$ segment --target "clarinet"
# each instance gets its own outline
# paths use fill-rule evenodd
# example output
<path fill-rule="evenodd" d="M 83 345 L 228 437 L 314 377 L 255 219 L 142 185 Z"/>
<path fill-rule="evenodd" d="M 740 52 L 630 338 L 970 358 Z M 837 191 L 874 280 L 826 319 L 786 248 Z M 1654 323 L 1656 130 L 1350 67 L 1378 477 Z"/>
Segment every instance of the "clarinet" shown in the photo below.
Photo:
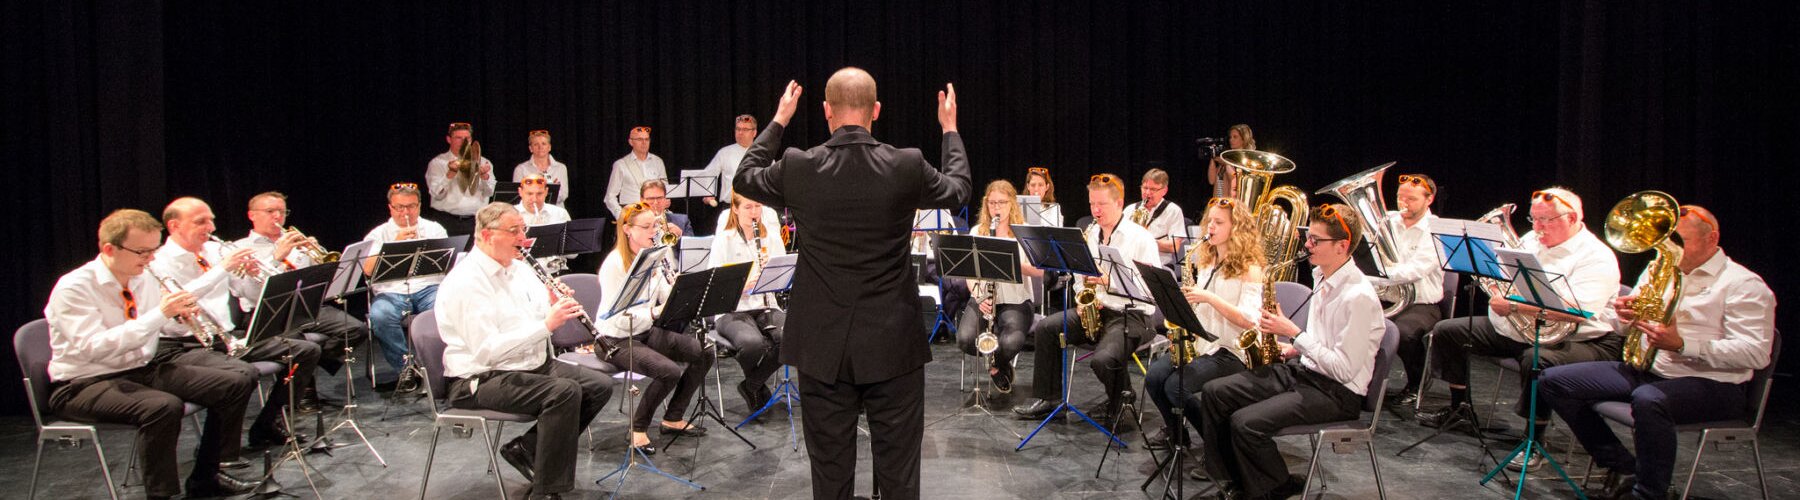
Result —
<path fill-rule="evenodd" d="M 553 298 L 557 300 L 567 297 L 572 297 L 573 293 L 566 285 L 557 280 L 542 269 L 537 259 L 530 254 L 528 250 L 520 248 L 519 258 L 528 264 L 538 279 L 550 288 Z M 584 311 L 574 318 L 593 336 L 597 339 L 601 336 L 600 331 Z"/>

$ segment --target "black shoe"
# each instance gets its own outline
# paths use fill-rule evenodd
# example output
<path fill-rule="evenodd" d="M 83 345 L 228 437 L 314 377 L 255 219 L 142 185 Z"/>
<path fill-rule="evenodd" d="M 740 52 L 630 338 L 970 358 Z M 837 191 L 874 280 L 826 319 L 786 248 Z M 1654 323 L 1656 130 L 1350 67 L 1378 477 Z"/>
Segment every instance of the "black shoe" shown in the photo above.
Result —
<path fill-rule="evenodd" d="M 252 429 L 248 434 L 247 448 L 252 449 L 261 449 L 284 444 L 287 440 L 288 434 L 280 428 L 271 426 L 272 427 L 260 427 Z"/>
<path fill-rule="evenodd" d="M 1636 481 L 1635 474 L 1616 474 L 1616 479 L 1613 474 L 1609 474 L 1608 487 L 1604 490 L 1599 498 L 1619 500 L 1629 500 L 1637 498 L 1634 492 Z"/>
<path fill-rule="evenodd" d="M 747 380 L 737 384 L 736 389 L 747 405 L 747 412 L 754 412 L 762 408 L 766 405 L 768 398 L 761 394 L 767 389 L 759 384 L 755 384 Z"/>
<path fill-rule="evenodd" d="M 1187 477 L 1192 480 L 1202 482 L 1212 482 L 1210 475 L 1206 472 L 1204 467 L 1192 467 L 1187 472 Z"/>
<path fill-rule="evenodd" d="M 633 449 L 641 453 L 646 456 L 656 455 L 657 449 L 653 445 L 647 444 L 642 446 L 634 446 Z"/>
<path fill-rule="evenodd" d="M 1053 401 L 1035 398 L 1023 404 L 1012 408 L 1012 412 L 1017 418 L 1029 420 L 1041 419 L 1047 416 L 1056 408 L 1063 403 L 1060 401 Z"/>
<path fill-rule="evenodd" d="M 995 367 L 998 371 L 991 375 L 991 377 L 995 391 L 1004 394 L 1011 392 L 1014 373 L 1014 367 L 1009 363 L 1003 363 Z"/>
<path fill-rule="evenodd" d="M 312 388 L 307 388 L 296 402 L 294 409 L 295 415 L 310 415 L 318 413 L 321 408 L 321 402 L 316 390 Z"/>
<path fill-rule="evenodd" d="M 222 472 L 214 475 L 210 481 L 189 479 L 186 483 L 185 493 L 187 498 L 220 497 L 239 495 L 251 492 L 261 485 L 261 481 L 243 481 Z"/>
<path fill-rule="evenodd" d="M 1419 423 L 1427 427 L 1438 428 L 1468 415 L 1473 415 L 1473 410 L 1471 405 L 1465 402 L 1432 410 L 1423 410 L 1417 413 L 1416 418 Z"/>
<path fill-rule="evenodd" d="M 533 480 L 533 464 L 534 456 L 521 441 L 516 439 L 503 445 L 499 452 L 500 456 L 517 471 L 529 482 Z"/>
<path fill-rule="evenodd" d="M 416 372 L 409 368 L 404 368 L 401 372 L 398 380 L 395 385 L 395 392 L 403 394 L 410 394 L 420 391 L 420 381 Z"/>
<path fill-rule="evenodd" d="M 248 468 L 251 464 L 248 460 L 240 459 L 235 460 L 221 461 L 219 464 L 219 470 L 232 470 Z"/>
<path fill-rule="evenodd" d="M 1284 499 L 1300 495 L 1304 492 L 1306 481 L 1306 477 L 1296 474 L 1290 474 L 1286 481 L 1264 495 L 1267 498 L 1280 499 Z"/>
<path fill-rule="evenodd" d="M 701 437 L 707 435 L 707 429 L 699 424 L 690 422 L 683 428 L 674 428 L 664 425 L 658 425 L 661 435 L 677 435 L 687 437 Z"/>
<path fill-rule="evenodd" d="M 1388 405 L 1395 407 L 1411 407 L 1416 405 L 1418 401 L 1418 392 L 1416 388 L 1402 390 L 1400 393 L 1390 395 L 1386 401 Z"/>

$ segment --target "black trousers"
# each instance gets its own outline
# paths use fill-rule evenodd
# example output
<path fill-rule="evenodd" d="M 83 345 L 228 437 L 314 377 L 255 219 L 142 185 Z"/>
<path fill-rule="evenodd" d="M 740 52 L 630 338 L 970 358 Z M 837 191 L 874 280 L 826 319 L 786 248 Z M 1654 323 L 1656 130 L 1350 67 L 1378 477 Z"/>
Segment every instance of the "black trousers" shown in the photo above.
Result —
<path fill-rule="evenodd" d="M 1438 304 L 1414 304 L 1402 310 L 1391 319 L 1399 331 L 1397 354 L 1402 361 L 1407 380 L 1404 392 L 1415 392 L 1424 380 L 1425 337 L 1442 318 L 1442 311 Z"/>
<path fill-rule="evenodd" d="M 845 380 L 827 381 L 814 378 L 802 372 L 799 385 L 804 411 L 802 417 L 806 444 L 811 463 L 811 478 L 813 499 L 851 499 L 855 484 L 858 415 L 866 411 L 870 428 L 875 480 L 884 498 L 908 500 L 920 499 L 920 467 L 923 425 L 923 395 L 924 373 L 921 367 L 902 375 L 880 382 L 857 384 Z"/>
<path fill-rule="evenodd" d="M 1440 321 L 1433 329 L 1434 336 L 1432 356 L 1436 370 L 1441 378 L 1450 384 L 1467 386 L 1469 379 L 1468 359 L 1470 354 L 1515 358 L 1521 367 L 1520 392 L 1514 412 L 1524 418 L 1529 407 L 1530 384 L 1539 374 L 1531 370 L 1533 353 L 1532 345 L 1513 340 L 1498 333 L 1486 316 L 1472 318 L 1457 318 Z M 1610 333 L 1599 338 L 1578 342 L 1565 342 L 1539 347 L 1539 369 L 1588 361 L 1618 360 L 1621 354 L 1622 336 Z M 1539 420 L 1550 419 L 1551 406 L 1540 404 L 1535 418 Z"/>
<path fill-rule="evenodd" d="M 993 330 L 999 342 L 994 355 L 993 367 L 1012 364 L 1015 356 L 1022 350 L 1026 340 L 1026 330 L 1030 327 L 1033 315 L 1030 301 L 1019 304 L 1000 304 L 996 306 Z M 978 304 L 969 304 L 959 318 L 956 337 L 958 346 L 965 354 L 973 356 L 979 355 L 976 345 L 977 339 L 989 322 L 982 317 Z"/>
<path fill-rule="evenodd" d="M 240 358 L 244 363 L 261 362 L 273 362 L 283 364 L 283 369 L 275 374 L 275 384 L 251 428 L 255 432 L 267 432 L 278 427 L 281 411 L 289 402 L 290 390 L 302 395 L 305 390 L 314 387 L 314 375 L 322 350 L 318 344 L 305 340 L 299 332 L 289 332 L 278 337 L 266 340 L 256 345 Z M 291 367 L 293 375 L 291 384 L 286 380 Z M 284 361 L 292 355 L 292 367 Z"/>
<path fill-rule="evenodd" d="M 605 338 L 602 347 L 614 353 L 605 359 L 608 363 L 644 375 L 651 380 L 632 416 L 631 431 L 646 432 L 657 409 L 666 396 L 670 400 L 663 417 L 663 421 L 680 421 L 715 359 L 713 350 L 704 349 L 699 340 L 693 336 L 652 327 L 645 332 L 632 337 L 628 340 Z"/>
<path fill-rule="evenodd" d="M 1066 317 L 1069 345 L 1094 345 L 1094 354 L 1088 358 L 1089 366 L 1102 384 L 1109 402 L 1116 400 L 1121 392 L 1130 389 L 1130 380 L 1126 368 L 1133 351 L 1149 340 L 1152 331 L 1149 318 L 1141 312 L 1134 311 L 1127 313 L 1101 308 L 1103 336 L 1097 344 L 1085 334 L 1075 310 L 1071 309 L 1050 315 L 1038 321 L 1032 328 L 1035 341 L 1032 397 L 1052 401 L 1062 400 L 1063 384 L 1061 377 L 1062 351 L 1060 344 Z"/>
<path fill-rule="evenodd" d="M 1222 348 L 1212 354 L 1198 356 L 1191 362 L 1178 368 L 1173 366 L 1171 358 L 1167 356 L 1160 357 L 1150 365 L 1144 381 L 1145 390 L 1163 418 L 1166 435 L 1188 443 L 1186 428 L 1173 412 L 1174 405 L 1180 404 L 1183 411 L 1183 418 L 1197 429 L 1201 426 L 1202 413 L 1198 394 L 1207 382 L 1246 371 L 1247 367 L 1232 351 Z M 1223 342 L 1235 342 L 1235 338 L 1225 338 Z"/>
<path fill-rule="evenodd" d="M 538 418 L 534 427 L 514 440 L 533 455 L 533 493 L 561 493 L 573 490 L 574 467 L 578 449 L 578 437 L 610 399 L 615 381 L 601 373 L 552 360 L 530 371 L 493 371 L 455 381 L 450 388 L 448 402 L 451 407 L 467 409 L 483 409 L 534 415 Z"/>
<path fill-rule="evenodd" d="M 1230 479 L 1247 496 L 1253 498 L 1268 493 L 1287 480 L 1289 470 L 1273 439 L 1275 433 L 1286 426 L 1345 420 L 1359 416 L 1364 398 L 1335 380 L 1306 368 L 1296 359 L 1213 380 L 1203 386 L 1201 395 L 1203 454 L 1203 465 L 1213 479 Z"/>
<path fill-rule="evenodd" d="M 229 371 L 249 380 L 253 393 L 257 385 L 260 375 L 256 369 L 243 360 L 229 357 L 218 351 L 201 348 L 191 336 L 178 339 L 164 338 L 160 340 L 154 363 L 159 362 Z M 221 419 L 221 431 L 225 438 L 220 450 L 221 456 L 234 458 L 241 454 L 244 435 L 243 416 L 248 409 L 239 407 L 232 415 L 209 411 L 207 420 L 209 426 L 214 418 Z M 279 409 L 269 413 L 278 417 Z"/>
<path fill-rule="evenodd" d="M 769 380 L 781 367 L 779 353 L 786 313 L 778 310 L 732 312 L 720 315 L 716 321 L 716 327 L 721 336 L 729 340 L 738 351 L 735 357 L 745 375 L 745 384 L 766 387 Z M 749 408 L 752 412 L 758 408 Z"/>
<path fill-rule="evenodd" d="M 52 387 L 48 408 L 53 414 L 76 421 L 120 423 L 139 426 L 136 444 L 138 461 L 142 466 L 146 495 L 173 496 L 179 494 L 177 445 L 185 411 L 184 402 L 192 402 L 206 408 L 208 413 L 195 453 L 195 465 L 188 478 L 197 481 L 210 481 L 217 472 L 225 444 L 239 440 L 246 403 L 255 390 L 255 378 L 237 370 L 193 364 L 153 362 L 149 366 L 123 372 L 77 379 Z"/>
<path fill-rule="evenodd" d="M 329 373 L 336 374 L 343 364 L 345 356 L 344 350 L 346 346 L 352 346 L 363 343 L 370 335 L 370 329 L 364 321 L 355 318 L 341 309 L 330 306 L 321 306 L 314 321 L 299 327 L 299 331 L 323 335 L 326 339 L 318 344 L 321 350 L 317 365 Z"/>

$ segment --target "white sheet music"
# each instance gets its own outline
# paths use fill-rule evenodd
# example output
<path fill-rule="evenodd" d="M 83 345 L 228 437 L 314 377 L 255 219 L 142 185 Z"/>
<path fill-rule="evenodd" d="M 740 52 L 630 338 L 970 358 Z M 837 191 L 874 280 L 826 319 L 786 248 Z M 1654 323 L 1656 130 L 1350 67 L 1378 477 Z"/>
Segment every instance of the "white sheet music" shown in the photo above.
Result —
<path fill-rule="evenodd" d="M 1439 217 L 1432 220 L 1429 229 L 1431 233 L 1460 237 L 1466 234 L 1468 237 L 1481 239 L 1503 244 L 1508 239 L 1505 235 L 1503 229 L 1497 224 L 1469 220 L 1453 219 Z"/>

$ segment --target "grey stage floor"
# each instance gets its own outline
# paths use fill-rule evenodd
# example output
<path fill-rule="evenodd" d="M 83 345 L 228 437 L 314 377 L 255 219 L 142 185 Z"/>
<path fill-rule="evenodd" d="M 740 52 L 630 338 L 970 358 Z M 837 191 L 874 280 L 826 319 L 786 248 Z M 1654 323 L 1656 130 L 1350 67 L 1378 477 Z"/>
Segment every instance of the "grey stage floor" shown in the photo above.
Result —
<path fill-rule="evenodd" d="M 1020 452 L 1013 433 L 1026 434 L 1038 423 L 964 415 L 939 422 L 927 428 L 923 448 L 923 489 L 925 498 L 1149 498 L 1137 488 L 1153 467 L 1150 454 L 1141 449 L 1141 433 L 1124 434 L 1132 449 L 1109 456 L 1095 477 L 1105 439 L 1085 422 L 1052 422 Z M 623 496 L 645 498 L 799 498 L 811 495 L 804 440 L 793 450 L 785 414 L 780 413 L 746 427 L 743 434 L 760 447 L 754 451 L 709 422 L 710 436 L 683 440 L 653 457 L 659 467 L 707 486 L 698 492 L 653 474 L 634 472 L 621 491 Z M 429 413 L 422 402 L 390 402 L 362 386 L 358 419 L 389 466 L 383 467 L 361 446 L 309 457 L 321 495 L 330 498 L 402 498 L 416 496 L 431 436 Z M 1431 431 L 1385 411 L 1376 445 L 1388 498 L 1504 498 L 1513 494 L 1510 485 L 1497 479 L 1484 487 L 1476 482 L 1492 466 L 1469 435 L 1445 435 L 1398 458 L 1395 452 Z M 1762 454 L 1772 496 L 1798 499 L 1800 433 L 1793 432 L 1797 405 L 1780 395 L 1794 393 L 1786 380 L 1777 380 L 1777 395 L 1762 436 Z M 479 439 L 456 439 L 446 432 L 435 461 L 428 498 L 497 498 Z M 39 486 L 39 498 L 105 498 L 91 450 L 64 450 L 47 446 Z M 609 406 L 590 429 L 594 444 L 582 452 L 577 471 L 579 494 L 599 498 L 614 490 L 612 483 L 597 485 L 592 481 L 616 467 L 623 457 L 624 417 Z M 1749 448 L 1708 453 L 1694 488 L 1697 497 L 1756 498 L 1756 475 Z M 28 417 L 0 418 L 0 478 L 8 487 L 3 497 L 24 498 L 32 468 L 33 428 Z M 1330 498 L 1375 498 L 1375 482 L 1365 453 L 1337 455 L 1325 450 L 1320 467 L 1328 488 L 1311 496 Z M 926 421 L 932 422 L 956 412 L 964 398 L 958 389 L 959 356 L 951 346 L 937 345 L 927 372 Z M 132 433 L 120 430 L 104 432 L 103 443 L 116 479 L 123 477 Z M 725 414 L 734 424 L 748 412 L 731 386 L 742 373 L 734 361 L 717 364 L 726 382 Z M 1553 452 L 1577 475 L 1587 460 L 1567 433 L 1557 428 L 1550 437 Z M 1535 472 L 1525 485 L 1532 498 L 1567 498 L 1575 495 L 1552 476 Z M 1305 437 L 1281 439 L 1292 472 L 1306 473 L 1309 448 Z M 1075 399 L 1078 404 L 1096 404 L 1100 394 L 1085 364 L 1077 365 Z M 275 476 L 292 495 L 313 496 L 298 468 L 287 464 Z M 858 492 L 868 494 L 870 466 L 866 435 L 861 441 Z M 502 479 L 515 499 L 526 492 L 525 481 L 502 462 Z M 1476 370 L 1477 397 L 1486 400 L 1496 373 L 1489 367 Z M 1691 462 L 1694 436 L 1683 436 L 1677 483 Z M 321 378 L 321 386 L 329 397 L 342 398 L 342 378 Z M 187 469 L 195 436 L 185 431 L 180 455 Z M 1518 421 L 1503 403 L 1496 423 L 1518 429 Z M 1187 496 L 1208 495 L 1206 483 L 1187 482 Z M 142 487 L 130 487 L 120 494 L 141 499 Z M 1025 353 L 1019 372 L 1029 375 L 1030 353 Z M 506 427 L 506 439 L 526 430 L 518 425 Z M 354 434 L 334 434 L 338 442 L 354 442 Z M 1511 440 L 1494 451 L 1498 456 L 1510 451 Z M 302 431 L 313 434 L 313 420 L 307 417 Z M 1014 396 L 1022 399 L 1029 390 L 1022 384 Z M 1159 425 L 1152 410 L 1145 427 Z M 1515 387 L 1510 374 L 1502 387 Z"/>

